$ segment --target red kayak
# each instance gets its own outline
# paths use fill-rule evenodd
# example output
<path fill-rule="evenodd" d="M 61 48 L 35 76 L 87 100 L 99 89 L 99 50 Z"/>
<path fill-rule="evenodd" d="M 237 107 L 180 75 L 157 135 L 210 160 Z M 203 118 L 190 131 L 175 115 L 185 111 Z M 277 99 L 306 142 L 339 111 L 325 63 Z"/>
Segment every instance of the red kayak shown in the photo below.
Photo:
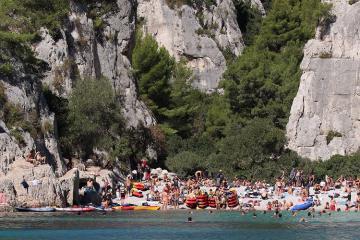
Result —
<path fill-rule="evenodd" d="M 121 210 L 133 210 L 136 208 L 133 206 L 121 206 Z"/>

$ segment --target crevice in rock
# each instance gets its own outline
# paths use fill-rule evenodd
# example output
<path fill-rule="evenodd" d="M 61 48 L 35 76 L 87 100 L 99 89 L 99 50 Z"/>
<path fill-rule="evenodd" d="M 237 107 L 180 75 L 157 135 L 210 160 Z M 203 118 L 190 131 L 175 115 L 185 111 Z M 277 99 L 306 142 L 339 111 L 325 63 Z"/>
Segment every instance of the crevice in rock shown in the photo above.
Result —
<path fill-rule="evenodd" d="M 100 78 L 101 76 L 101 66 L 98 54 L 97 43 L 97 42 L 95 39 L 93 42 L 93 50 L 94 66 L 95 76 L 96 78 Z"/>
<path fill-rule="evenodd" d="M 300 116 L 298 117 L 296 122 L 295 131 L 294 139 L 297 139 L 298 132 L 298 128 L 300 120 L 304 115 L 305 108 L 304 104 L 305 106 L 305 98 L 306 97 L 302 96 L 302 107 Z"/>

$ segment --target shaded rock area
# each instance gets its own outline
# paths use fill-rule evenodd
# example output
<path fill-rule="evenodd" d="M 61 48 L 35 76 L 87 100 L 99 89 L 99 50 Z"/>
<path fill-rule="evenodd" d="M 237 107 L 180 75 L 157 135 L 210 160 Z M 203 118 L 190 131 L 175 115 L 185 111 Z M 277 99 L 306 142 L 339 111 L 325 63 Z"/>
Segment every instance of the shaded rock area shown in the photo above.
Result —
<path fill-rule="evenodd" d="M 323 1 L 333 4 L 334 23 L 318 27 L 316 37 L 307 43 L 304 50 L 304 58 L 300 66 L 303 71 L 298 92 L 293 102 L 287 127 L 288 147 L 304 157 L 314 160 L 321 159 L 325 160 L 336 154 L 346 155 L 358 152 L 360 145 L 360 33 L 360 2 L 350 5 L 347 0 L 334 0 L 332 1 Z"/>

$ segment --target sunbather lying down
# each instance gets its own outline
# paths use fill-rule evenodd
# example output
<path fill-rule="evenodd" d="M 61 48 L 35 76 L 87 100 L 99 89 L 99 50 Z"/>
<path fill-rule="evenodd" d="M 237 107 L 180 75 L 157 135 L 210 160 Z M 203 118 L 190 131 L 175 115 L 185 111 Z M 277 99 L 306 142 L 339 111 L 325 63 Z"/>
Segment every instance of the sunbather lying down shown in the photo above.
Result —
<path fill-rule="evenodd" d="M 26 157 L 26 161 L 31 163 L 35 165 L 36 166 L 41 164 L 45 164 L 46 162 L 46 157 L 41 155 L 41 154 L 38 150 L 36 153 L 34 149 L 32 149 Z"/>

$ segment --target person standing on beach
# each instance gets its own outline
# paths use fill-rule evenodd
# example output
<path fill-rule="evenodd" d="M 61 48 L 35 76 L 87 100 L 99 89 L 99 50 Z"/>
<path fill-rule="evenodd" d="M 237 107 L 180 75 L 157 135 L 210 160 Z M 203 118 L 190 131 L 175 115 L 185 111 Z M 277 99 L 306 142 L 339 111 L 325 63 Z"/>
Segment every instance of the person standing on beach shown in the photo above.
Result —
<path fill-rule="evenodd" d="M 180 193 L 180 189 L 178 187 L 174 187 L 173 195 L 174 197 L 174 209 L 178 209 L 179 203 Z"/>
<path fill-rule="evenodd" d="M 131 180 L 131 176 L 130 175 L 126 178 L 126 182 L 125 185 L 126 183 L 126 188 L 128 195 L 129 197 L 131 193 L 131 184 L 132 186 Z"/>
<path fill-rule="evenodd" d="M 167 210 L 169 199 L 169 195 L 167 191 L 167 189 L 165 186 L 164 190 L 163 190 L 161 195 L 162 199 L 162 204 L 163 202 L 162 208 L 163 210 Z"/>
<path fill-rule="evenodd" d="M 217 173 L 216 182 L 216 186 L 219 187 L 220 187 L 220 186 L 222 183 L 224 179 L 224 174 L 223 174 L 221 169 L 220 168 L 218 175 Z"/>

